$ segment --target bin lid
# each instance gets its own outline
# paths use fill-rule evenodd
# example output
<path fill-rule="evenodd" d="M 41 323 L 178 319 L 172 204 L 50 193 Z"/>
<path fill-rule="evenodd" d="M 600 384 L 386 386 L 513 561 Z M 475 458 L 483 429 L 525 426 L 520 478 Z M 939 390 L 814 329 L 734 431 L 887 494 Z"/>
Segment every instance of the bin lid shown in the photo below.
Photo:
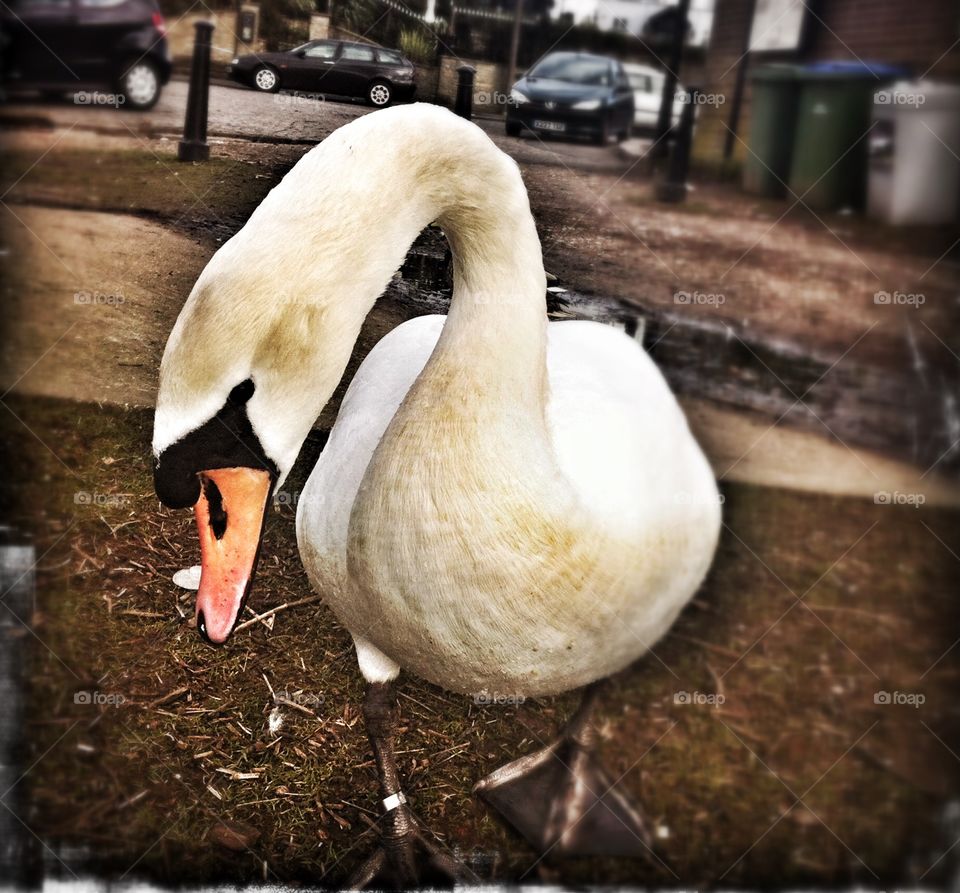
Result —
<path fill-rule="evenodd" d="M 903 66 L 888 64 L 883 62 L 855 60 L 835 60 L 810 63 L 800 66 L 802 70 L 800 76 L 804 79 L 828 79 L 847 80 L 870 79 L 881 81 L 888 81 L 909 77 L 910 73 L 909 69 Z"/>
<path fill-rule="evenodd" d="M 798 80 L 804 72 L 804 66 L 798 64 L 784 63 L 772 63 L 755 68 L 750 71 L 750 78 L 753 80 L 772 81 L 779 81 Z"/>

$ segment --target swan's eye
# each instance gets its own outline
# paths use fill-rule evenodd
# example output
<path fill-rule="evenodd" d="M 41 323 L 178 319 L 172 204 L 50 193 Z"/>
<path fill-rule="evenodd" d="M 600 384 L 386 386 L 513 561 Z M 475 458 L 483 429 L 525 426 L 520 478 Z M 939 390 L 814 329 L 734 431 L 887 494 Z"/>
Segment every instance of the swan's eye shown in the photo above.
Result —
<path fill-rule="evenodd" d="M 235 405 L 242 405 L 248 402 L 255 391 L 255 385 L 251 378 L 246 380 L 237 385 L 233 388 L 228 396 L 228 403 Z"/>

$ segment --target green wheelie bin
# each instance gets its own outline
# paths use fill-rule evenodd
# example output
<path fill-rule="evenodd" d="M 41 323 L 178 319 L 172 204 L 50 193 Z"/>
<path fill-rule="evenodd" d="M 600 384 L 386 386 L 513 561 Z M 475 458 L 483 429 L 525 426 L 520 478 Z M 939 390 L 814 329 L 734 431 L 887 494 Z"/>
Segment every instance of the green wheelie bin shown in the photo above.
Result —
<path fill-rule="evenodd" d="M 842 208 L 861 209 L 865 206 L 869 136 L 873 98 L 888 83 L 906 75 L 901 67 L 855 61 L 814 63 L 802 67 L 798 74 L 801 88 L 797 110 L 795 137 L 789 173 L 789 187 L 792 194 L 812 209 L 826 211 Z"/>
<path fill-rule="evenodd" d="M 748 148 L 743 170 L 743 186 L 746 191 L 766 197 L 779 197 L 786 194 L 795 137 L 795 128 L 803 67 L 795 64 L 770 64 L 755 69 L 751 74 L 751 111 Z"/>

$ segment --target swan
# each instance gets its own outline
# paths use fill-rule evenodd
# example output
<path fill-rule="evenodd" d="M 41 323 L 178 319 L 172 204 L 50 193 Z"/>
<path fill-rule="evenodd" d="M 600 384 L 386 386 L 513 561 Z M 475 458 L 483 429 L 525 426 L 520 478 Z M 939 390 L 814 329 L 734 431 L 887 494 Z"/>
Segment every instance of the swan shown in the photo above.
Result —
<path fill-rule="evenodd" d="M 555 742 L 480 781 L 477 792 L 541 850 L 632 853 L 650 842 L 641 810 L 620 794 L 593 756 L 590 717 L 600 681 L 637 660 L 665 633 L 708 572 L 720 530 L 720 502 L 713 474 L 664 378 L 638 343 L 620 331 L 591 321 L 547 322 L 542 251 L 519 168 L 478 127 L 434 105 L 416 104 L 372 112 L 341 127 L 300 159 L 202 271 L 174 326 L 161 361 L 153 440 L 156 494 L 167 506 L 195 509 L 203 566 L 196 604 L 198 631 L 213 645 L 228 640 L 254 579 L 267 503 L 289 473 L 303 442 L 343 375 L 362 323 L 423 227 L 438 222 L 452 247 L 455 286 L 448 315 L 414 318 L 391 331 L 371 351 L 351 381 L 325 447 L 299 499 L 296 523 L 299 550 L 311 584 L 354 639 L 359 670 L 368 684 L 363 713 L 378 768 L 382 804 L 381 843 L 357 875 L 360 884 L 386 873 L 410 884 L 431 868 L 456 876 L 460 869 L 417 821 L 406 799 L 394 758 L 394 681 L 402 668 L 448 690 L 481 698 L 536 697 L 587 687 L 582 706 Z"/>

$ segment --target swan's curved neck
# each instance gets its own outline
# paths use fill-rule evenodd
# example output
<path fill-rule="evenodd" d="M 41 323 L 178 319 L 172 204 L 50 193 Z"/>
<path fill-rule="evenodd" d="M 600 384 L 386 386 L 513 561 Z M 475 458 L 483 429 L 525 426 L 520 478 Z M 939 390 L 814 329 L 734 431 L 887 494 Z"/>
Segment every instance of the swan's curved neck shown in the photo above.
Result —
<path fill-rule="evenodd" d="M 451 245 L 454 267 L 453 300 L 433 363 L 456 364 L 485 383 L 486 388 L 514 394 L 517 398 L 530 397 L 542 402 L 545 375 L 546 329 L 545 282 L 539 242 L 525 193 L 491 187 L 474 202 L 453 207 L 438 219 Z"/>
<path fill-rule="evenodd" d="M 298 238 L 282 249 L 302 258 L 327 279 L 307 283 L 329 314 L 346 318 L 341 330 L 350 343 L 338 347 L 348 355 L 360 324 L 401 264 L 413 240 L 430 222 L 441 225 L 451 245 L 454 268 L 454 294 L 438 352 L 490 384 L 529 394 L 540 388 L 545 371 L 545 282 L 540 245 L 519 168 L 475 126 L 430 105 L 382 111 L 354 121 L 307 155 L 250 219 L 252 225 L 276 211 Z M 326 350 L 330 333 L 324 333 Z"/>
<path fill-rule="evenodd" d="M 251 377 L 257 388 L 246 409 L 267 454 L 283 471 L 292 465 L 304 439 L 342 377 L 367 314 L 388 285 L 417 235 L 432 222 L 440 223 L 450 240 L 454 261 L 454 297 L 442 338 L 426 372 L 469 391 L 472 382 L 524 403 L 542 419 L 545 389 L 545 281 L 538 237 L 518 167 L 476 127 L 435 106 L 417 105 L 383 110 L 351 121 L 305 155 L 255 211 L 244 228 L 218 251 L 199 278 L 171 336 L 162 364 L 154 442 L 156 454 L 210 418 L 237 383 Z"/>

